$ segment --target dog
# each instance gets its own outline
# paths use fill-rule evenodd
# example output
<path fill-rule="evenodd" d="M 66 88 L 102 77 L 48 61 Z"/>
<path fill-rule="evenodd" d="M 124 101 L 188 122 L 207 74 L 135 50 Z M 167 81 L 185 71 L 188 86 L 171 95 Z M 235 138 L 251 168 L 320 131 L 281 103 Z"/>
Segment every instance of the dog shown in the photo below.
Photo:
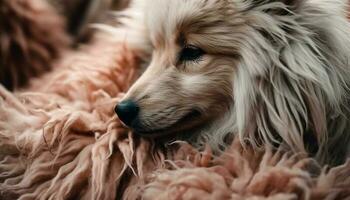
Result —
<path fill-rule="evenodd" d="M 287 149 L 295 152 L 308 153 L 321 163 L 339 164 L 345 161 L 349 154 L 350 141 L 349 100 L 350 68 L 350 25 L 347 19 L 347 2 L 343 0 L 153 0 L 136 0 L 123 14 L 129 30 L 124 39 L 129 45 L 144 50 L 144 57 L 149 63 L 145 71 L 130 89 L 115 110 L 121 121 L 136 133 L 144 137 L 160 137 L 175 136 L 184 139 L 199 147 L 207 143 L 216 151 L 222 150 L 235 135 L 245 145 L 249 144 L 258 149 L 265 145 Z M 113 28 L 114 33 L 119 33 L 117 28 Z"/>

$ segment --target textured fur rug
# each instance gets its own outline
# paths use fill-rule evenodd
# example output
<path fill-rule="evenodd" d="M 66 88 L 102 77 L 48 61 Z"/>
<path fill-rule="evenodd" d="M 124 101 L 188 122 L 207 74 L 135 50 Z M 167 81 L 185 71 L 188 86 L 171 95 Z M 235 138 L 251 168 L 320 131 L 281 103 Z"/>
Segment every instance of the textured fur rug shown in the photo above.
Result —
<path fill-rule="evenodd" d="M 32 79 L 28 87 L 11 93 L 0 85 L 0 199 L 102 199 L 209 199 L 339 199 L 350 199 L 350 162 L 338 167 L 330 168 L 322 166 L 304 155 L 295 155 L 285 152 L 266 148 L 259 151 L 254 151 L 248 147 L 243 149 L 237 139 L 223 154 L 214 156 L 208 148 L 200 153 L 189 145 L 181 142 L 163 145 L 136 137 L 122 126 L 113 112 L 113 108 L 123 94 L 138 76 L 138 60 L 135 53 L 122 44 L 111 41 L 108 37 L 102 35 L 92 43 L 75 51 L 65 50 L 60 60 L 50 63 L 53 67 L 52 71 L 39 78 Z"/>
<path fill-rule="evenodd" d="M 51 67 L 52 60 L 56 59 L 60 54 L 61 49 L 65 47 L 69 44 L 69 40 L 64 31 L 64 21 L 45 1 L 37 0 L 33 1 L 13 0 L 2 0 L 0 3 L 0 83 L 4 85 L 8 88 L 13 89 L 25 85 L 31 77 L 37 76 L 49 70 Z"/>
<path fill-rule="evenodd" d="M 133 199 L 281 199 L 345 199 L 350 197 L 350 163 L 331 169 L 323 168 L 313 161 L 302 155 L 293 155 L 279 151 L 274 152 L 267 148 L 258 153 L 248 149 L 243 149 L 236 141 L 222 156 L 213 156 L 208 148 L 205 152 L 198 152 L 189 145 L 178 143 L 166 145 L 166 150 L 134 136 L 120 125 L 113 112 L 113 108 L 120 96 L 130 85 L 135 78 L 137 61 L 131 52 L 121 44 L 115 44 L 105 39 L 101 39 L 77 52 L 67 52 L 62 60 L 55 64 L 55 70 L 41 78 L 33 80 L 29 88 L 12 93 L 1 87 L 0 92 L 0 151 L 1 155 L 0 170 L 0 199 L 114 199 L 118 198 Z"/>

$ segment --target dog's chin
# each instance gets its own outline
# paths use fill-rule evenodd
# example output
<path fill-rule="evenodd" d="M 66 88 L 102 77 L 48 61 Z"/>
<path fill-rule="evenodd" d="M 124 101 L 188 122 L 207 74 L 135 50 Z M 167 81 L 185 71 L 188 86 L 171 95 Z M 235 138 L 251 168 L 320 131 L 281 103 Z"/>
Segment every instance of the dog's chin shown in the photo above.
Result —
<path fill-rule="evenodd" d="M 147 128 L 147 129 L 140 126 L 136 128 L 132 128 L 135 134 L 139 135 L 143 137 L 164 137 L 172 135 L 177 133 L 182 132 L 188 131 L 196 128 L 200 126 L 206 121 L 202 114 L 198 111 L 197 110 L 193 110 L 190 112 L 173 124 L 168 126 L 169 127 L 158 129 L 155 128 L 151 129 Z"/>

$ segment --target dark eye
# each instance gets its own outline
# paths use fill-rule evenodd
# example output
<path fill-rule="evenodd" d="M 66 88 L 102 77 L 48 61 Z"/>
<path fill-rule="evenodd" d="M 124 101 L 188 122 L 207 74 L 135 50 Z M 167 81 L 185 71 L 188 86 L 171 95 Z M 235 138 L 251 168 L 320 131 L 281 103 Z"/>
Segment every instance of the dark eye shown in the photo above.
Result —
<path fill-rule="evenodd" d="M 205 53 L 203 50 L 197 47 L 192 45 L 187 45 L 189 46 L 185 46 L 180 53 L 179 57 L 179 61 L 181 62 L 190 61 L 195 61 L 201 58 Z"/>

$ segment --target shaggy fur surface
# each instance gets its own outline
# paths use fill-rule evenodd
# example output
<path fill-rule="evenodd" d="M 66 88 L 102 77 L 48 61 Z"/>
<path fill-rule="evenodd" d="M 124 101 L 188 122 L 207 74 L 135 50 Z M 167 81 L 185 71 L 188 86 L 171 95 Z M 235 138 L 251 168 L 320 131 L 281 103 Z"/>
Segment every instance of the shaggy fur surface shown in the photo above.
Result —
<path fill-rule="evenodd" d="M 66 50 L 61 60 L 53 63 L 54 70 L 40 78 L 32 79 L 29 87 L 12 93 L 0 85 L 0 199 L 4 200 L 23 199 L 95 199 L 151 199 L 267 199 L 350 199 L 350 162 L 335 168 L 321 167 L 317 162 L 304 155 L 287 153 L 281 150 L 272 150 L 266 147 L 258 151 L 249 146 L 243 147 L 236 139 L 221 156 L 213 156 L 209 147 L 204 152 L 199 152 L 189 145 L 181 142 L 162 145 L 136 137 L 121 125 L 113 112 L 115 105 L 138 76 L 137 70 L 139 63 L 136 54 L 123 44 L 110 41 L 107 37 L 102 36 L 93 43 L 75 52 Z"/>
<path fill-rule="evenodd" d="M 166 149 L 155 146 L 150 142 L 135 137 L 120 125 L 113 112 L 113 108 L 120 96 L 129 86 L 135 77 L 135 68 L 137 63 L 132 53 L 122 45 L 103 40 L 95 43 L 79 52 L 68 52 L 62 62 L 57 63 L 55 70 L 43 77 L 32 81 L 31 87 L 13 94 L 1 87 L 0 92 L 0 155 L 0 199 L 7 199 L 161 199 L 324 199 L 344 199 L 350 197 L 350 163 L 331 169 L 322 169 L 316 162 L 301 155 L 293 155 L 279 151 L 275 153 L 268 148 L 264 151 L 254 152 L 251 148 L 243 149 L 237 141 L 220 157 L 212 156 L 209 148 L 204 152 L 198 152 L 191 146 L 184 144 L 169 144 Z"/>
<path fill-rule="evenodd" d="M 12 89 L 25 85 L 30 77 L 37 76 L 50 69 L 52 61 L 59 56 L 61 49 L 67 46 L 69 42 L 68 38 L 64 31 L 64 22 L 46 2 L 41 0 L 30 1 L 16 0 L 1 0 L 0 5 L 0 83 L 6 87 Z"/>
<path fill-rule="evenodd" d="M 1 86 L 0 92 L 1 96 L 0 110 L 1 114 L 0 131 L 1 160 L 0 169 L 0 187 L 2 199 L 11 199 L 19 197 L 23 199 L 69 199 L 75 197 L 79 197 L 87 199 L 113 199 L 122 174 L 132 162 L 133 154 L 133 141 L 130 133 L 121 127 L 113 112 L 113 108 L 117 101 L 118 94 L 126 90 L 133 77 L 135 61 L 130 53 L 120 45 L 111 45 L 105 42 L 93 45 L 82 53 L 70 55 L 64 59 L 64 63 L 58 63 L 59 67 L 51 73 L 38 80 L 33 81 L 30 88 L 12 95 Z"/>
<path fill-rule="evenodd" d="M 348 178 L 350 163 L 339 167 L 328 170 L 321 170 L 317 164 L 311 160 L 301 155 L 292 155 L 287 153 L 277 152 L 274 153 L 267 147 L 264 152 L 254 152 L 251 148 L 243 149 L 237 139 L 224 154 L 211 160 L 211 153 L 207 151 L 199 153 L 189 146 L 184 146 L 177 153 L 174 162 L 170 161 L 168 162 L 174 166 L 170 169 L 160 169 L 148 175 L 146 185 L 142 186 L 143 191 L 138 193 L 139 197 L 128 199 L 143 199 L 156 200 L 167 199 L 171 200 L 180 199 L 248 199 L 252 200 L 269 199 L 278 199 L 282 200 L 293 199 L 348 199 L 350 194 L 349 187 L 349 178 Z"/>

